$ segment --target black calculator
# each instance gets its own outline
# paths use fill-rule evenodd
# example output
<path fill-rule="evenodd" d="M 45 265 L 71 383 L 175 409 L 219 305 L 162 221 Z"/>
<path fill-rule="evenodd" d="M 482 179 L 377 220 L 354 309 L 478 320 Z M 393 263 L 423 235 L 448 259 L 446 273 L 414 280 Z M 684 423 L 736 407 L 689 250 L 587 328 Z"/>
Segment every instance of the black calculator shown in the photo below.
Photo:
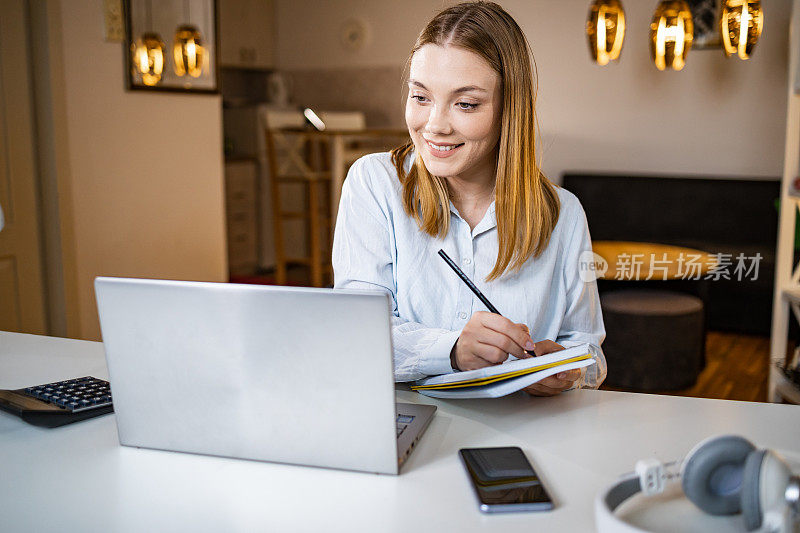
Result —
<path fill-rule="evenodd" d="M 109 382 L 95 377 L 87 376 L 15 390 L 0 390 L 0 409 L 19 416 L 27 422 L 38 426 L 55 427 L 112 412 L 113 407 Z"/>

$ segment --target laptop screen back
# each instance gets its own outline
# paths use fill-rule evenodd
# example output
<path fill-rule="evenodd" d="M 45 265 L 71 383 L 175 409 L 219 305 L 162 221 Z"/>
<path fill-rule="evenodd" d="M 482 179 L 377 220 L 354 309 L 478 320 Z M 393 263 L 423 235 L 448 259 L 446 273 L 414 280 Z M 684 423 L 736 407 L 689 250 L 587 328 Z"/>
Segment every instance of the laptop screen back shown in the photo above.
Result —
<path fill-rule="evenodd" d="M 120 439 L 123 445 L 270 461 L 397 474 L 396 429 L 388 295 L 376 292 L 115 278 L 97 278 L 95 286 Z"/>

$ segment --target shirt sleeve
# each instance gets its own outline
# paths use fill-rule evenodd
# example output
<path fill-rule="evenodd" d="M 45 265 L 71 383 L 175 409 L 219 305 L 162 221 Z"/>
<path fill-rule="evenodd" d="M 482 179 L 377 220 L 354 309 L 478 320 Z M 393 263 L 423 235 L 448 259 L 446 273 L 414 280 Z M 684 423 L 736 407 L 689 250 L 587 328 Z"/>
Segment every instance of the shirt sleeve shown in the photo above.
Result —
<path fill-rule="evenodd" d="M 422 324 L 406 320 L 399 316 L 396 294 L 395 258 L 396 254 L 395 237 L 392 221 L 392 212 L 380 192 L 381 186 L 390 187 L 390 184 L 375 184 L 382 177 L 376 174 L 387 171 L 378 163 L 371 162 L 368 156 L 358 160 L 350 169 L 343 186 L 337 218 L 332 249 L 332 262 L 334 274 L 334 289 L 353 289 L 380 290 L 390 295 L 392 304 L 391 326 L 395 377 L 395 381 L 411 381 L 428 376 L 453 372 L 450 360 L 450 352 L 461 332 L 427 327 Z"/>
<path fill-rule="evenodd" d="M 581 270 L 579 262 L 592 260 L 592 247 L 588 225 L 584 211 L 579 207 L 575 217 L 574 225 L 564 249 L 564 266 L 563 271 L 565 283 L 567 306 L 556 341 L 559 344 L 567 348 L 586 343 L 594 344 L 599 348 L 605 337 L 605 331 L 596 280 L 589 270 Z M 589 385 L 587 381 L 585 371 L 576 387 L 597 387 L 600 383 Z M 599 356 L 602 360 L 597 363 L 605 368 L 605 361 L 601 350 Z"/>

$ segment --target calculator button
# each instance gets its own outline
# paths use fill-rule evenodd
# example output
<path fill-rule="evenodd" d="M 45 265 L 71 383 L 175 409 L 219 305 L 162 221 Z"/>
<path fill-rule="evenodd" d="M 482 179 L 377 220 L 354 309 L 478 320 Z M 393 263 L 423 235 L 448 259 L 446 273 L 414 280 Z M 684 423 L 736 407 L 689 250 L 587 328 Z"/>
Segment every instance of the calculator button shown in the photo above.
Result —
<path fill-rule="evenodd" d="M 88 410 L 112 405 L 112 400 L 109 382 L 88 376 L 77 378 L 23 388 L 21 392 L 31 397 L 37 398 L 44 402 L 59 406 L 68 411 L 77 411 Z"/>

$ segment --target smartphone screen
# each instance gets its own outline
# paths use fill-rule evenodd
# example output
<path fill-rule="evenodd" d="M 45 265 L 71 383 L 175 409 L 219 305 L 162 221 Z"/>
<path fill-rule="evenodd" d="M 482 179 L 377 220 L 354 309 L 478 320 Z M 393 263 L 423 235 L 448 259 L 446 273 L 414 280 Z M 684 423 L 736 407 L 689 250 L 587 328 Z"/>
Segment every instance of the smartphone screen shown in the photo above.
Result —
<path fill-rule="evenodd" d="M 481 448 L 461 449 L 459 453 L 469 476 L 483 512 L 532 511 L 548 510 L 553 508 L 552 500 L 538 476 L 520 448 L 516 447 L 499 447 L 497 448 Z"/>

